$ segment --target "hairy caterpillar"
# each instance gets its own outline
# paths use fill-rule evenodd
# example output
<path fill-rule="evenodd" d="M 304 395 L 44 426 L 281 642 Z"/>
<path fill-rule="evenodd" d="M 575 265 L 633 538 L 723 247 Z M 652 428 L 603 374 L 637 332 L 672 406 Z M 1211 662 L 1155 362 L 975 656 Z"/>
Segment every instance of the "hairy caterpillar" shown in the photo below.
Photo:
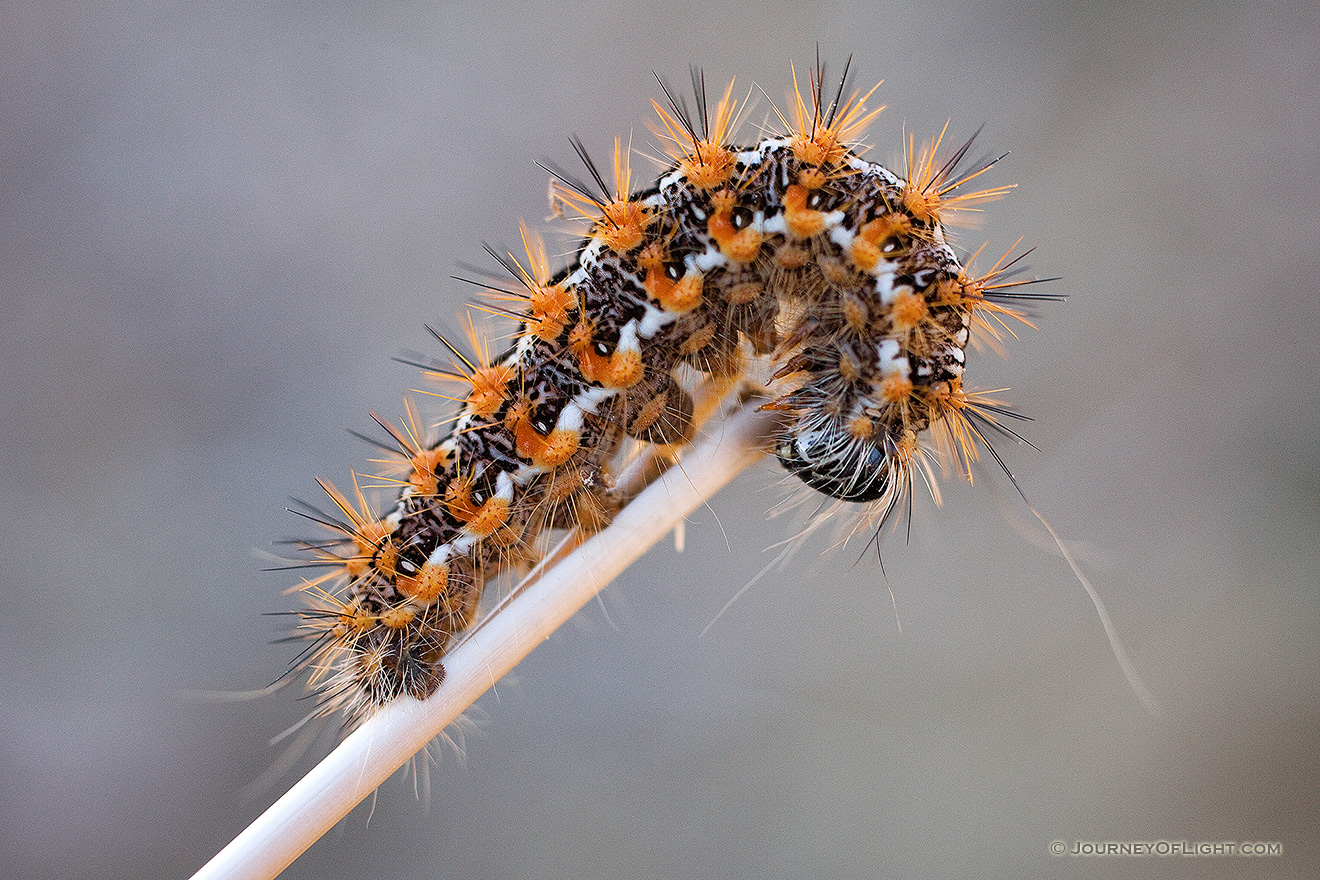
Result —
<path fill-rule="evenodd" d="M 808 486 L 841 502 L 863 503 L 871 521 L 882 521 L 911 495 L 916 472 L 932 478 L 932 452 L 966 475 L 989 428 L 1013 434 L 1001 422 L 1013 414 L 989 394 L 964 389 L 965 352 L 974 334 L 997 340 L 996 329 L 1028 295 L 1005 272 L 1016 260 L 1001 260 L 987 275 L 971 276 L 946 240 L 946 225 L 1009 187 L 963 191 L 997 159 L 961 170 L 972 142 L 939 159 L 940 137 L 921 150 L 909 139 L 902 175 L 863 159 L 857 138 L 880 110 L 867 110 L 868 92 L 825 94 L 818 66 L 804 92 L 796 76 L 787 115 L 775 109 L 783 132 L 742 147 L 735 142 L 741 108 L 731 84 L 711 111 L 700 74 L 694 71 L 695 109 L 665 90 L 666 104 L 655 102 L 670 163 L 647 189 L 631 191 L 628 152 L 616 138 L 612 188 L 576 140 L 589 181 L 553 170 L 552 208 L 588 224 L 572 264 L 554 273 L 539 239 L 524 228 L 525 261 L 492 253 L 518 282 L 497 292 L 495 309 L 518 323 L 510 349 L 493 357 L 470 359 L 447 341 L 454 367 L 429 371 L 461 386 L 460 409 L 449 430 L 434 440 L 412 409 L 401 426 L 377 419 L 403 455 L 400 469 L 380 476 L 402 488 L 392 509 L 376 514 L 358 489 L 350 496 L 323 482 L 337 512 L 306 511 L 333 533 L 327 540 L 299 542 L 323 573 L 302 584 L 312 606 L 300 612 L 307 645 L 294 667 L 307 667 L 320 694 L 319 715 L 345 708 L 353 719 L 404 694 L 424 699 L 444 681 L 443 657 L 453 638 L 471 625 L 486 580 L 535 559 L 538 537 L 548 529 L 603 527 L 618 505 L 610 465 L 625 438 L 676 448 L 689 441 L 701 416 L 687 379 L 696 375 L 727 389 L 747 378 L 770 389 L 764 406 L 784 416 L 773 450 L 784 467 Z"/>

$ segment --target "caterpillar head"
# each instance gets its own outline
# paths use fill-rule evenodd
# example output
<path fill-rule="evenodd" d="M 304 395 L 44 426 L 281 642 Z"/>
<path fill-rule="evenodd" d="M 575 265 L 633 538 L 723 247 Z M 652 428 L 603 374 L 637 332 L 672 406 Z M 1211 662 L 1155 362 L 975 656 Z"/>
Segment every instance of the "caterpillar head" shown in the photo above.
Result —
<path fill-rule="evenodd" d="M 874 439 L 860 439 L 852 435 L 844 426 L 833 420 L 814 420 L 815 423 L 784 434 L 776 444 L 776 454 L 783 466 L 813 489 L 840 500 L 852 502 L 869 502 L 886 497 L 890 492 L 895 461 L 888 448 L 889 442 L 881 436 L 879 446 Z"/>

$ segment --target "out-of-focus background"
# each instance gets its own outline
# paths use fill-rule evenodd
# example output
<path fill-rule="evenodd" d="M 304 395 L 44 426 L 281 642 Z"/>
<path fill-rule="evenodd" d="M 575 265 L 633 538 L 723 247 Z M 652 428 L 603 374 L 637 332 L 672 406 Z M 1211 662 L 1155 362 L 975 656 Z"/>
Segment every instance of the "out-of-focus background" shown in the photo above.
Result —
<path fill-rule="evenodd" d="M 342 481 L 372 453 L 344 429 L 370 430 L 368 409 L 395 416 L 418 374 L 390 357 L 437 349 L 422 324 L 452 327 L 471 288 L 450 278 L 546 215 L 544 159 L 569 167 L 574 132 L 604 158 L 617 131 L 649 153 L 653 71 L 680 85 L 696 63 L 713 83 L 759 84 L 776 102 L 819 47 L 836 74 L 851 52 L 858 86 L 884 78 L 871 158 L 894 159 L 905 132 L 981 133 L 984 150 L 1012 150 L 991 181 L 1020 184 L 960 244 L 1000 254 L 1022 235 L 1033 266 L 1067 296 L 1001 358 L 975 355 L 971 375 L 981 387 L 1009 386 L 1038 448 L 1002 447 L 1024 491 L 1075 548 L 1165 711 L 1148 717 L 1121 677 L 1090 603 L 1002 476 L 947 487 L 944 508 L 919 501 L 910 538 L 886 536 L 883 564 L 818 545 L 758 583 L 702 638 L 717 610 L 761 568 L 789 525 L 764 517 L 779 495 L 780 472 L 768 462 L 748 473 L 688 526 L 686 552 L 659 547 L 481 700 L 462 760 L 439 748 L 429 811 L 398 778 L 293 865 L 286 877 L 406 877 L 1317 876 L 1320 772 L 1320 428 L 1317 276 L 1320 272 L 1320 15 L 1310 4 L 748 3 L 726 12 L 701 4 L 368 4 L 5 4 L 0 13 L 0 827 L 0 873 L 9 878 L 183 877 L 200 866 L 295 779 L 245 791 L 281 754 L 266 741 L 306 712 L 292 691 L 248 703 L 200 704 L 183 691 L 261 687 L 281 673 L 294 648 L 272 644 L 293 576 L 261 573 L 253 550 L 308 526 L 284 511 L 287 496 L 317 497 L 314 475 Z M 1052 840 L 1280 841 L 1277 858 L 1053 858 Z"/>

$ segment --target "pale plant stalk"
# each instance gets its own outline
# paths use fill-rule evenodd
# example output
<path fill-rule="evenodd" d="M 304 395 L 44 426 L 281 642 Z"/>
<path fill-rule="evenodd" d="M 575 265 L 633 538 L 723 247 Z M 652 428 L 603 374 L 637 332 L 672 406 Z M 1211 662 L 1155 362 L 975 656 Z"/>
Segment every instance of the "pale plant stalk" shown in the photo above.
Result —
<path fill-rule="evenodd" d="M 586 540 L 508 602 L 444 658 L 446 676 L 443 685 L 427 701 L 401 698 L 368 718 L 331 753 L 193 876 L 195 880 L 226 878 L 264 880 L 277 875 L 450 724 L 479 697 L 612 580 L 656 544 L 742 470 L 764 455 L 776 417 L 748 405 L 714 426 L 714 432 L 620 511 L 608 528 Z"/>

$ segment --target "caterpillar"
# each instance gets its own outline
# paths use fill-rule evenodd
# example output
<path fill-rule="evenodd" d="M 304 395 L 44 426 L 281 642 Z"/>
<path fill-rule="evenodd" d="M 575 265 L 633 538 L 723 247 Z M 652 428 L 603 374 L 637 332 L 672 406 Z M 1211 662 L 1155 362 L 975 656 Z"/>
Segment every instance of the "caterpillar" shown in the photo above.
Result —
<path fill-rule="evenodd" d="M 318 576 L 305 578 L 299 636 L 308 642 L 293 668 L 309 669 L 320 715 L 344 709 L 353 720 L 402 695 L 423 699 L 441 686 L 447 647 L 472 624 L 487 580 L 533 562 L 542 533 L 563 528 L 600 529 L 619 505 L 611 466 L 625 438 L 674 450 L 690 441 L 702 415 L 692 396 L 694 378 L 727 390 L 750 380 L 768 396 L 761 405 L 783 417 L 772 449 L 783 467 L 806 486 L 882 522 L 913 495 L 914 475 L 923 474 L 934 491 L 933 458 L 968 476 L 987 440 L 990 430 L 1017 436 L 1003 421 L 1016 415 L 990 393 L 965 388 L 966 352 L 974 338 L 996 345 L 1007 319 L 1027 320 L 1017 306 L 1034 297 L 1009 270 L 1021 258 L 1007 255 L 985 274 L 973 276 L 952 248 L 947 228 L 1011 187 L 969 188 L 998 158 L 964 168 L 972 141 L 942 157 L 943 133 L 922 148 L 909 136 L 900 174 L 863 158 L 859 136 L 881 110 L 866 107 L 875 90 L 848 92 L 846 71 L 831 97 L 818 63 L 803 86 L 795 69 L 787 112 L 771 107 L 780 129 L 747 146 L 735 142 L 747 101 L 735 99 L 732 81 L 712 108 L 700 70 L 692 71 L 694 108 L 661 83 L 665 102 L 654 101 L 667 164 L 652 184 L 632 190 L 629 152 L 616 137 L 612 186 L 579 140 L 571 140 L 588 173 L 585 180 L 549 167 L 553 212 L 586 226 L 570 264 L 554 272 L 541 239 L 524 226 L 522 259 L 487 248 L 515 281 L 490 284 L 490 310 L 511 317 L 516 325 L 508 349 L 491 357 L 470 356 L 436 333 L 452 357 L 451 365 L 421 364 L 433 376 L 459 385 L 457 415 L 435 438 L 410 404 L 400 425 L 377 417 L 399 462 L 379 477 L 400 490 L 386 511 L 373 512 L 354 473 L 353 494 L 322 481 L 334 511 L 307 505 L 303 513 L 329 530 L 330 538 L 298 542 Z"/>

